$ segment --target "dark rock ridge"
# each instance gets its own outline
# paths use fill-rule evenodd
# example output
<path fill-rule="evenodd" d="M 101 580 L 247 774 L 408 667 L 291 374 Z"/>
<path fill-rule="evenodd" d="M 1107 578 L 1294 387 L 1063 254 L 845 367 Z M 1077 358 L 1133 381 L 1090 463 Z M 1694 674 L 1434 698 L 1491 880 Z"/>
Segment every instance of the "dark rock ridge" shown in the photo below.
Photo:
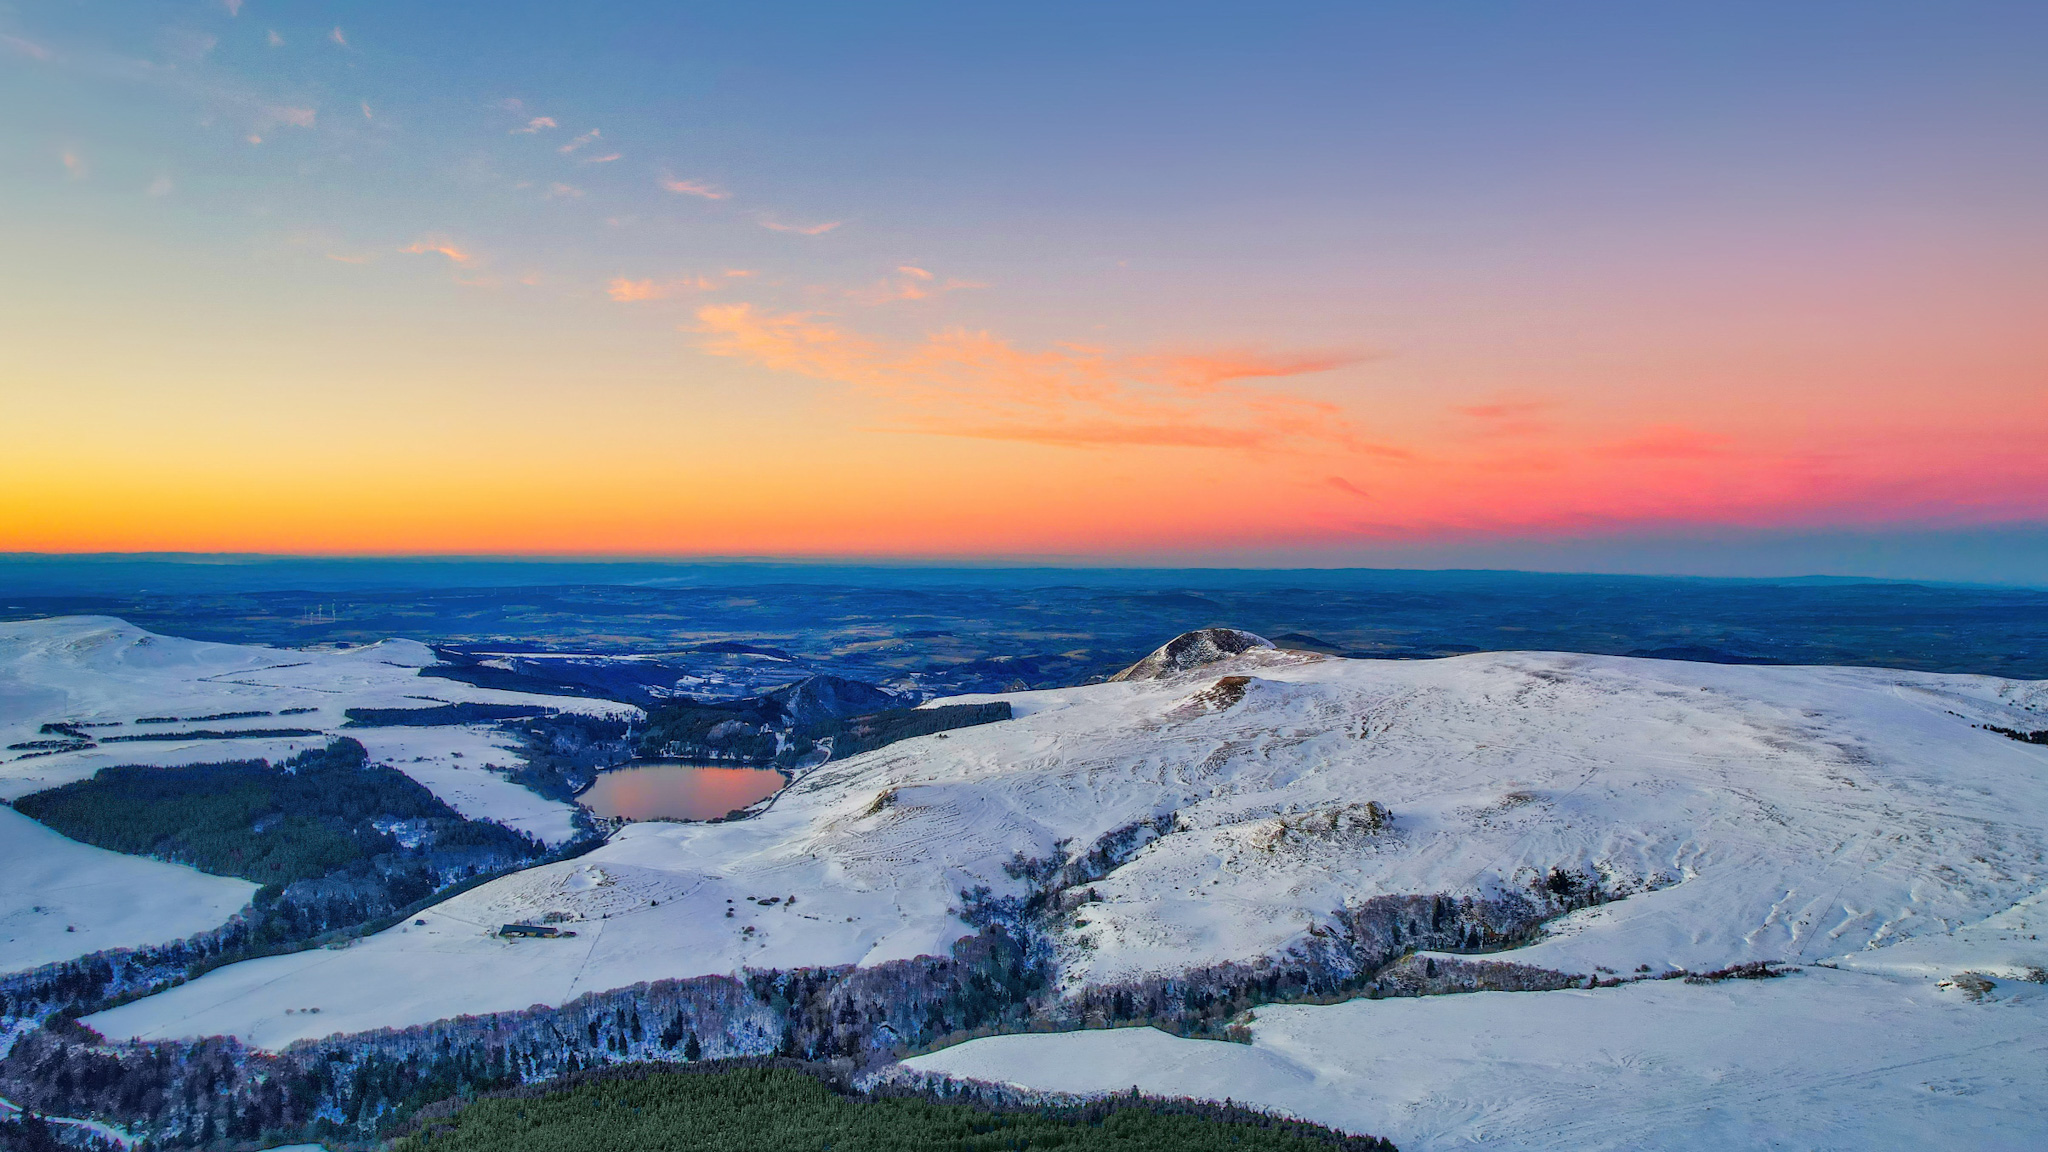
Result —
<path fill-rule="evenodd" d="M 765 698 L 780 706 L 787 722 L 802 726 L 903 707 L 911 701 L 868 683 L 828 674 L 819 674 L 763 694 Z"/>
<path fill-rule="evenodd" d="M 1183 633 L 1141 660 L 1108 679 L 1112 682 L 1162 679 L 1256 649 L 1274 649 L 1273 642 L 1250 632 L 1231 628 L 1213 627 Z"/>

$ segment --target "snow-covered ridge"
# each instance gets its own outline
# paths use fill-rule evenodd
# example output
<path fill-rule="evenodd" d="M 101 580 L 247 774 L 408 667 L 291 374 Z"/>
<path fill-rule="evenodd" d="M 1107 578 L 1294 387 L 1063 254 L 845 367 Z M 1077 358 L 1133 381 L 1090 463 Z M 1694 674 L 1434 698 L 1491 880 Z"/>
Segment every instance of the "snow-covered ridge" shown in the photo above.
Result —
<path fill-rule="evenodd" d="M 1956 948 L 1914 970 L 2048 962 L 2038 943 L 1999 934 L 1995 957 L 1959 928 L 1986 923 L 2048 887 L 2048 751 L 1973 726 L 2038 727 L 2048 685 L 1987 678 L 1838 668 L 1741 667 L 1543 653 L 1487 654 L 1433 661 L 1350 661 L 1252 646 L 1155 678 L 1012 696 L 1017 720 L 915 740 L 810 771 L 761 818 L 722 825 L 632 825 L 592 855 L 488 884 L 437 906 L 423 929 L 405 925 L 342 952 L 272 958 L 233 966 L 89 1021 L 112 1037 L 231 1033 L 260 1044 L 562 1001 L 647 979 L 937 956 L 968 929 L 955 914 L 964 888 L 1021 893 L 1014 859 L 1070 860 L 1139 825 L 1162 831 L 1097 878 L 1055 933 L 1068 991 L 1321 948 L 1350 913 L 1377 898 L 1429 895 L 1491 899 L 1529 893 L 1557 873 L 1626 897 L 1576 912 L 1501 959 L 1567 972 L 1709 969 L 1752 960 L 1862 964 L 1907 940 Z M 549 914 L 584 919 L 574 940 L 514 944 L 488 935 L 501 922 Z"/>

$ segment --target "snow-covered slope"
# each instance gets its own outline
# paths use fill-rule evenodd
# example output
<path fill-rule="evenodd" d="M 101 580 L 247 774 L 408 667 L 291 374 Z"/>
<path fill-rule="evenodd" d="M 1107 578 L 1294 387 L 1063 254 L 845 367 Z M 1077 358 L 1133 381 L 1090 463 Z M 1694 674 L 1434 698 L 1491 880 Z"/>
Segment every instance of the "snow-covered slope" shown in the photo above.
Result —
<path fill-rule="evenodd" d="M 450 702 L 534 703 L 565 710 L 614 711 L 623 707 L 608 702 L 494 691 L 416 674 L 436 659 L 426 645 L 398 639 L 346 650 L 294 650 L 204 642 L 157 635 L 109 617 L 69 617 L 0 624 L 0 746 L 51 739 L 38 728 L 51 721 L 120 722 L 120 727 L 86 730 L 95 735 L 128 735 L 152 731 L 302 728 L 321 732 L 315 737 L 103 743 L 89 750 L 34 757 L 19 750 L 0 753 L 0 800 L 79 780 L 111 764 L 187 764 L 262 757 L 280 759 L 339 733 L 349 707 L 421 707 Z M 374 757 L 412 775 L 466 817 L 495 819 L 555 844 L 574 835 L 570 805 L 545 799 L 482 768 L 487 763 L 510 764 L 515 757 L 488 726 L 348 729 Z M 201 717 L 240 712 L 281 713 L 288 708 L 311 712 L 139 727 L 142 717 Z"/>
<path fill-rule="evenodd" d="M 177 940 L 221 924 L 248 902 L 258 886 L 242 880 L 208 875 L 189 868 L 103 850 L 74 842 L 7 808 L 0 808 L 0 973 L 18 971 L 104 949 L 150 945 Z"/>
<path fill-rule="evenodd" d="M 912 1068 L 1054 1092 L 1092 1094 L 1136 1086 L 1149 1093 L 1236 1101 L 1391 1139 L 1406 1152 L 1468 1148 L 1586 1152 L 1651 1148 L 1683 1152 L 1760 1148 L 1824 1150 L 2025 1149 L 2048 1147 L 2048 991 L 2024 983 L 1976 1003 L 1926 984 L 1903 986 L 1874 977 L 1809 967 L 1783 979 L 1697 986 L 1661 981 L 1594 990 L 1471 994 L 1258 1009 L 1251 1045 L 1178 1039 L 1145 1027 L 980 1039 L 907 1062 Z"/>
<path fill-rule="evenodd" d="M 2048 885 L 2048 752 L 1971 726 L 2037 726 L 2048 685 L 1861 669 L 1739 667 L 1551 654 L 1492 654 L 1418 663 L 1327 659 L 1257 646 L 1163 678 L 1010 696 L 1019 719 L 907 742 L 810 771 L 758 819 L 715 825 L 634 825 L 592 855 L 503 879 L 447 901 L 427 918 L 346 949 L 248 962 L 90 1019 L 111 1037 L 233 1033 L 259 1044 L 550 1002 L 642 980 L 758 967 L 866 963 L 940 952 L 968 929 L 954 914 L 962 888 L 1023 889 L 1006 865 L 1016 857 L 1073 859 L 1140 822 L 1165 830 L 1102 878 L 1058 934 L 1069 989 L 1314 947 L 1349 910 L 1378 895 L 1525 895 L 1554 871 L 1591 878 L 1627 898 L 1576 913 L 1507 959 L 1570 972 L 1875 956 L 1905 940 L 1944 940 L 1941 966 L 2048 963 L 2040 942 L 2000 937 L 1997 957 L 1954 929 L 2002 914 Z M 499 923 L 551 913 L 583 918 L 576 939 L 510 942 L 490 937 Z"/>

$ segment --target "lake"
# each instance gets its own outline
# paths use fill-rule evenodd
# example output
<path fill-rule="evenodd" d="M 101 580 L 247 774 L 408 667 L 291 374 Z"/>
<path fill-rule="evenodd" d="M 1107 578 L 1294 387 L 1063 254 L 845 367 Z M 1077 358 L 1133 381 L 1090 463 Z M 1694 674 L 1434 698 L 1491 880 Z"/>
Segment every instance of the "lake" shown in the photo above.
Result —
<path fill-rule="evenodd" d="M 722 817 L 774 794 L 787 782 L 783 774 L 771 769 L 668 763 L 659 763 L 599 772 L 593 785 L 576 799 L 598 816 L 640 820 L 704 820 Z"/>

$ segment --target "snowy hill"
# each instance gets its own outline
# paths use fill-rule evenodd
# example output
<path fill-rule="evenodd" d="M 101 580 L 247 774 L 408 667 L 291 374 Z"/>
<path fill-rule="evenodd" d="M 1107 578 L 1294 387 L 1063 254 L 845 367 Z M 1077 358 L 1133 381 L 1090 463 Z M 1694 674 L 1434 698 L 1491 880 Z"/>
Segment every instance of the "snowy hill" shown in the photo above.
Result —
<path fill-rule="evenodd" d="M 318 748 L 342 729 L 346 708 L 415 708 L 454 702 L 512 703 L 601 712 L 623 707 L 609 702 L 495 691 L 417 675 L 437 658 L 424 644 L 400 639 L 340 650 L 299 650 L 213 643 L 157 635 L 110 617 L 66 617 L 0 624 L 0 747 L 50 741 L 42 724 L 71 721 L 102 741 L 91 749 L 42 755 L 23 748 L 0 752 L 0 800 L 90 777 L 99 768 L 117 764 L 188 764 L 252 758 L 282 759 L 307 748 Z M 556 843 L 572 835 L 571 810 L 482 769 L 485 762 L 513 763 L 513 752 L 482 726 L 349 729 L 371 753 L 413 776 L 467 817 L 495 819 Z M 108 741 L 104 737 L 286 729 L 308 729 L 316 735 L 299 737 Z M 178 723 L 139 725 L 138 719 L 172 719 Z"/>
<path fill-rule="evenodd" d="M 345 650 L 294 650 L 200 642 L 157 635 L 107 617 L 72 617 L 0 624 L 0 746 L 23 745 L 0 752 L 0 801 L 83 779 L 104 767 L 123 764 L 176 765 L 256 758 L 281 760 L 339 734 L 349 707 L 415 707 L 450 701 L 530 703 L 604 710 L 618 705 L 490 691 L 416 675 L 435 658 L 424 645 L 399 639 Z M 7 809 L 0 820 L 0 974 L 106 949 L 166 943 L 218 925 L 247 903 L 255 885 L 74 843 Z M 495 731 L 479 725 L 427 728 L 348 729 L 377 758 L 409 773 L 465 816 L 495 819 L 556 843 L 573 836 L 572 807 L 539 796 L 483 767 L 515 762 Z M 78 742 L 43 730 L 51 723 L 76 723 L 97 746 L 68 751 Z M 109 742 L 106 736 L 171 735 L 186 731 L 223 732 L 226 737 Z M 233 732 L 289 728 L 313 732 L 310 736 L 235 738 Z"/>
<path fill-rule="evenodd" d="M 1941 960 L 1913 968 L 1930 987 L 1939 968 L 1978 968 L 2008 979 L 2048 960 L 2039 942 L 1958 933 L 2037 895 L 2048 880 L 2048 752 L 1972 726 L 2034 724 L 2048 685 L 1857 669 L 1718 666 L 1555 654 L 1490 654 L 1428 662 L 1350 661 L 1250 646 L 1236 655 L 1160 678 L 1011 696 L 1019 719 L 912 741 L 810 771 L 758 819 L 713 825 L 632 825 L 592 855 L 496 881 L 438 905 L 425 928 L 398 927 L 347 950 L 246 962 L 90 1020 L 112 1037 L 231 1033 L 267 1047 L 305 1037 L 549 1003 L 638 981 L 758 968 L 864 964 L 935 953 L 969 930 L 956 915 L 964 888 L 1025 895 L 1017 858 L 1103 864 L 1066 894 L 1055 942 L 1069 992 L 1232 962 L 1340 963 L 1368 929 L 1375 898 L 1449 896 L 1478 909 L 1538 909 L 1558 891 L 1607 900 L 1557 920 L 1540 940 L 1493 958 L 1576 975 L 1681 967 L 1697 971 L 1754 960 L 1863 964 L 1906 941 L 1941 941 Z M 580 922 L 578 938 L 531 945 L 492 938 L 499 923 L 550 915 Z"/>

